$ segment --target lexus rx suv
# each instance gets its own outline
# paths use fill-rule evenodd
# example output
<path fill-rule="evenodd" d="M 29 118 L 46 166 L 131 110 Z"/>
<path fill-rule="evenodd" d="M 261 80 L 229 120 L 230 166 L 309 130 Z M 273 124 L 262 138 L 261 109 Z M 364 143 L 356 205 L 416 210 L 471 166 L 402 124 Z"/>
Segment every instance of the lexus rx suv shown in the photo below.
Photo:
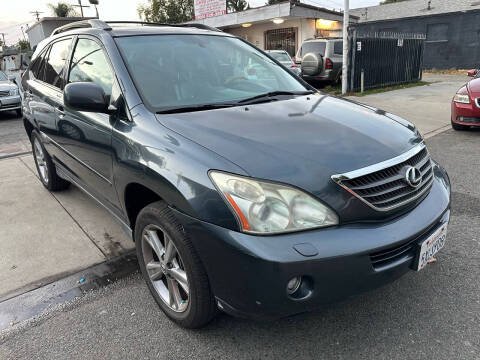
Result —
<path fill-rule="evenodd" d="M 450 182 L 445 170 L 432 159 L 419 132 L 411 123 L 390 113 L 320 93 L 257 48 L 235 36 L 201 25 L 124 24 L 90 20 L 61 27 L 39 45 L 23 78 L 25 128 L 31 140 L 35 162 L 42 183 L 49 191 L 60 191 L 73 183 L 108 210 L 135 242 L 140 268 L 148 287 L 163 313 L 181 326 L 192 328 L 204 326 L 220 311 L 243 317 L 272 318 L 303 312 L 391 282 L 411 270 L 421 270 L 444 244 L 450 213 Z"/>

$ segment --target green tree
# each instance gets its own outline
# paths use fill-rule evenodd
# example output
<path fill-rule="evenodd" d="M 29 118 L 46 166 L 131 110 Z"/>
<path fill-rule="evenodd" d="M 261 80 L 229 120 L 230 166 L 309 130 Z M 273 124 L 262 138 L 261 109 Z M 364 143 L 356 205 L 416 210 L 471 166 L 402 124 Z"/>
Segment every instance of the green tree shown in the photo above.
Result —
<path fill-rule="evenodd" d="M 250 8 L 250 7 L 247 1 L 245 0 L 227 0 L 227 8 L 229 12 L 238 12 L 246 10 Z"/>
<path fill-rule="evenodd" d="M 0 46 L 3 46 L 3 42 L 4 41 L 0 40 Z"/>
<path fill-rule="evenodd" d="M 409 1 L 407 0 L 385 0 L 381 2 L 380 5 L 384 5 L 387 4 L 400 2 L 405 1 Z"/>
<path fill-rule="evenodd" d="M 74 7 L 67 3 L 63 2 L 58 2 L 56 5 L 51 3 L 47 4 L 48 6 L 51 10 L 54 16 L 61 17 L 73 17 L 78 15 L 75 10 Z"/>
<path fill-rule="evenodd" d="M 140 5 L 137 9 L 139 15 L 142 20 L 148 22 L 170 23 L 172 24 L 186 22 L 194 19 L 194 7 L 193 0 L 148 0 L 148 3 L 144 5 Z"/>
<path fill-rule="evenodd" d="M 28 40 L 19 40 L 17 44 L 17 48 L 22 51 L 30 50 L 31 49 L 30 44 Z"/>

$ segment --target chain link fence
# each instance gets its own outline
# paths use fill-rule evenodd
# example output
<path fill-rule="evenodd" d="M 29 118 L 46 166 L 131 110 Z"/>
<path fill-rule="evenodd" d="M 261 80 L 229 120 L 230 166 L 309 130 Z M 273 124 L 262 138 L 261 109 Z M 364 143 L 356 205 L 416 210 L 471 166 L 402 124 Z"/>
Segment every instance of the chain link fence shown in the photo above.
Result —
<path fill-rule="evenodd" d="M 348 91 L 352 92 L 356 92 L 374 88 L 419 81 L 422 77 L 422 65 L 424 49 L 425 34 L 412 34 L 383 32 L 373 33 L 357 33 L 357 29 L 352 29 L 349 35 L 350 49 L 349 54 Z"/>

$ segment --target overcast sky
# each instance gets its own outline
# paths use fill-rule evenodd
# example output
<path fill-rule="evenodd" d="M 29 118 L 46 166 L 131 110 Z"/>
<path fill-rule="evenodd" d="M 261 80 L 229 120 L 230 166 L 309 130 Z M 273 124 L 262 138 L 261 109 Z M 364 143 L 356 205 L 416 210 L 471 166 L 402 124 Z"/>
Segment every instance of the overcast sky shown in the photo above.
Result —
<path fill-rule="evenodd" d="M 7 1 L 9 5 L 3 4 L 0 14 L 0 33 L 6 33 L 5 38 L 7 45 L 11 45 L 17 42 L 22 36 L 20 26 L 27 24 L 32 25 L 35 21 L 35 16 L 29 12 L 38 11 L 42 12 L 41 17 L 46 16 L 52 16 L 51 12 L 47 5 L 49 3 L 56 3 L 58 0 L 2 0 L 2 3 Z M 139 20 L 137 9 L 138 5 L 146 2 L 148 0 L 99 0 L 100 5 L 98 7 L 101 19 L 108 20 Z M 343 8 L 343 0 L 302 0 L 302 2 L 308 3 L 316 6 L 339 10 Z M 380 0 L 350 0 L 350 7 L 354 8 L 366 6 L 377 5 Z M 251 7 L 261 6 L 265 4 L 266 0 L 249 0 Z M 95 14 L 93 7 L 84 9 L 84 16 L 94 16 Z M 78 4 L 78 0 L 62 0 L 68 3 L 74 4 Z M 88 5 L 88 0 L 83 0 L 83 5 Z"/>

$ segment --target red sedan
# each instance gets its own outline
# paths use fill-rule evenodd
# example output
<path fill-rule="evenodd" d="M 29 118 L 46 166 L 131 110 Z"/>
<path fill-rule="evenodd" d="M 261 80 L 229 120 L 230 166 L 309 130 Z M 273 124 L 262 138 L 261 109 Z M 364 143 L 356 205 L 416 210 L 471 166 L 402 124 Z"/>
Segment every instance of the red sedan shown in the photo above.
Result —
<path fill-rule="evenodd" d="M 475 78 L 470 80 L 467 84 L 458 90 L 452 101 L 451 123 L 454 130 L 464 130 L 468 129 L 472 126 L 480 127 L 480 70 L 470 70 L 467 75 Z"/>

